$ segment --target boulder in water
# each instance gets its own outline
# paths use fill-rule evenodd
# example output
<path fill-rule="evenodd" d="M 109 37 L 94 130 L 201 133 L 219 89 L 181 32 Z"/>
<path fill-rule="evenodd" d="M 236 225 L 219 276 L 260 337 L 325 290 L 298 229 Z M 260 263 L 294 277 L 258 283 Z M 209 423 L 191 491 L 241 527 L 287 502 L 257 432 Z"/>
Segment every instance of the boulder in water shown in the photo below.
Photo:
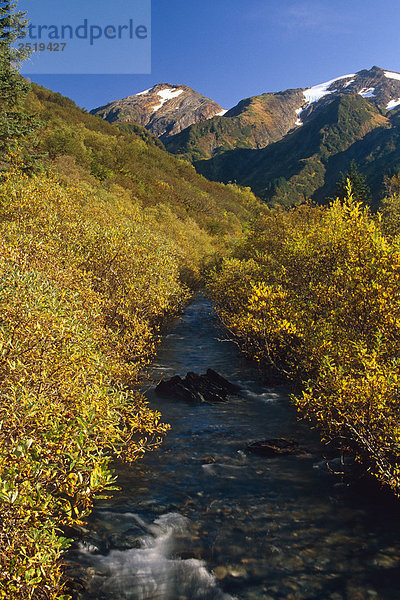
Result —
<path fill-rule="evenodd" d="M 227 401 L 228 396 L 239 394 L 240 388 L 227 380 L 212 369 L 208 369 L 206 374 L 200 375 L 190 371 L 183 379 L 179 376 L 175 376 L 169 379 L 161 381 L 156 388 L 156 393 L 162 396 L 170 398 L 183 400 L 193 403 L 200 403 L 205 402 L 210 403 L 223 402 Z"/>
<path fill-rule="evenodd" d="M 208 369 L 205 376 L 208 380 L 227 392 L 227 394 L 236 395 L 240 392 L 240 387 L 230 382 L 212 369 Z"/>
<path fill-rule="evenodd" d="M 275 439 L 264 440 L 255 442 L 246 447 L 246 452 L 248 452 L 260 456 L 267 457 L 271 457 L 289 455 L 296 455 L 301 453 L 297 442 L 293 440 L 289 440 L 282 438 L 273 438 Z"/>
<path fill-rule="evenodd" d="M 355 475 L 357 471 L 359 466 L 353 457 L 339 457 L 328 460 L 324 460 L 314 464 L 313 467 L 322 471 L 336 475 L 346 476 L 350 476 Z"/>
<path fill-rule="evenodd" d="M 185 386 L 184 382 L 179 376 L 175 376 L 167 380 L 163 380 L 156 386 L 155 390 L 158 395 L 170 398 L 175 398 L 180 400 L 184 400 L 189 402 L 193 402 L 197 400 L 192 390 Z"/>

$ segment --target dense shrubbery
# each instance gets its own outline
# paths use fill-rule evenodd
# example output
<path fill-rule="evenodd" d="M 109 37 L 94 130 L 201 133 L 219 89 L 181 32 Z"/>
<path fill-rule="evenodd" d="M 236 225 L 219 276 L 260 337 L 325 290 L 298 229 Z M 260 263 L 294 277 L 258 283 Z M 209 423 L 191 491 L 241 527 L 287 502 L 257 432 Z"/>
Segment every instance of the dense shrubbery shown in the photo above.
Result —
<path fill-rule="evenodd" d="M 29 598 L 36 588 L 35 597 L 52 598 L 59 589 L 59 571 L 55 561 L 66 544 L 58 535 L 60 527 L 80 522 L 90 508 L 94 494 L 112 484 L 113 478 L 109 465 L 112 455 L 132 461 L 146 450 L 158 444 L 166 428 L 137 393 L 127 391 L 152 351 L 154 329 L 164 316 L 176 310 L 187 294 L 179 281 L 179 259 L 176 248 L 155 231 L 138 213 L 126 216 L 85 196 L 78 188 L 61 186 L 54 178 L 39 176 L 30 179 L 15 171 L 7 174 L 0 188 L 0 260 L 1 282 L 0 304 L 1 398 L 0 408 L 1 478 L 0 496 L 2 508 L 0 566 L 2 587 L 0 596 L 6 598 Z"/>
<path fill-rule="evenodd" d="M 15 2 L 4 0 L 0 7 L 0 331 L 0 598 L 10 600 L 65 598 L 59 558 L 69 543 L 60 532 L 80 523 L 90 511 L 95 495 L 113 490 L 114 478 L 109 463 L 115 456 L 131 462 L 159 444 L 168 427 L 134 390 L 139 374 L 152 355 L 159 325 L 171 314 L 176 312 L 189 295 L 188 286 L 199 285 L 203 265 L 217 252 L 225 251 L 261 205 L 249 190 L 214 184 L 199 176 L 189 164 L 168 155 L 159 141 L 136 123 L 119 129 L 81 110 L 70 100 L 36 85 L 30 86 L 19 74 L 16 66 L 26 57 L 10 46 L 24 34 L 24 15 L 15 11 Z"/>
<path fill-rule="evenodd" d="M 114 483 L 109 463 L 115 455 L 131 461 L 159 443 L 167 428 L 136 393 L 128 391 L 153 353 L 158 326 L 188 298 L 187 285 L 198 285 L 202 264 L 242 232 L 242 224 L 259 206 L 249 190 L 213 184 L 199 177 L 191 167 L 169 156 L 153 140 L 125 132 L 81 111 L 69 100 L 38 87 L 27 103 L 30 110 L 46 118 L 46 128 L 40 133 L 41 151 L 48 153 L 42 174 L 27 178 L 19 153 L 9 154 L 8 167 L 0 183 L 0 262 L 1 278 L 0 311 L 1 390 L 0 443 L 2 448 L 0 490 L 2 512 L 0 566 L 0 598 L 61 598 L 59 558 L 68 543 L 59 536 L 61 527 L 79 522 L 89 512 L 94 495 Z"/>
<path fill-rule="evenodd" d="M 336 201 L 326 208 L 305 204 L 295 209 L 275 211 L 260 219 L 237 250 L 234 258 L 225 261 L 220 272 L 212 275 L 210 289 L 225 323 L 241 341 L 245 350 L 263 366 L 272 366 L 303 385 L 303 393 L 295 398 L 300 411 L 322 430 L 324 437 L 353 452 L 368 466 L 377 478 L 400 493 L 400 406 L 399 400 L 400 288 L 400 238 L 395 235 L 395 223 L 391 218 L 399 199 L 386 202 L 385 218 L 373 217 L 365 207 L 352 200 L 351 189 L 344 203 Z"/>

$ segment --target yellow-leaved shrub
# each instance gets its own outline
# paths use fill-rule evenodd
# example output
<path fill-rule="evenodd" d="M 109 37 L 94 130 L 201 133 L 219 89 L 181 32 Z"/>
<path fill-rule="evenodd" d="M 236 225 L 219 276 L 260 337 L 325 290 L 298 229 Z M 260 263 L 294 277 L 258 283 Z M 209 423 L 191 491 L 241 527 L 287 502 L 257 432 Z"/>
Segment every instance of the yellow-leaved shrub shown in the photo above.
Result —
<path fill-rule="evenodd" d="M 303 415 L 320 428 L 324 437 L 353 452 L 383 482 L 400 494 L 400 400 L 399 396 L 400 298 L 400 249 L 398 236 L 385 236 L 385 227 L 380 216 L 372 216 L 367 208 L 353 201 L 349 189 L 349 198 L 342 203 L 337 200 L 325 208 L 306 204 L 294 209 L 273 211 L 259 220 L 237 249 L 234 258 L 224 262 L 222 269 L 211 277 L 209 287 L 224 322 L 262 368 L 271 367 L 302 384 L 303 392 L 294 398 Z"/>
<path fill-rule="evenodd" d="M 156 331 L 163 319 L 177 310 L 188 294 L 178 278 L 184 259 L 178 245 L 157 233 L 157 227 L 133 205 L 121 210 L 73 186 L 61 185 L 54 177 L 42 175 L 28 178 L 15 169 L 4 176 L 0 186 L 0 494 L 1 510 L 0 533 L 0 597 L 8 600 L 30 598 L 63 598 L 63 581 L 58 559 L 69 543 L 60 534 L 64 527 L 80 524 L 91 509 L 94 496 L 113 489 L 114 478 L 110 463 L 112 456 L 131 461 L 158 445 L 168 428 L 132 387 L 153 350 Z"/>

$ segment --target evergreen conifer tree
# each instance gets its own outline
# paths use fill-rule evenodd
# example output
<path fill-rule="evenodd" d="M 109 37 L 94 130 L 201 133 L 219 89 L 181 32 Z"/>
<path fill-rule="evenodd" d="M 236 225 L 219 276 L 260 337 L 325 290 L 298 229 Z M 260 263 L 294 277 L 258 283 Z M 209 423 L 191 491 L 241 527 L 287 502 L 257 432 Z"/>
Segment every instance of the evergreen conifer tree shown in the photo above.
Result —
<path fill-rule="evenodd" d="M 30 87 L 27 81 L 20 75 L 19 70 L 22 63 L 30 53 L 26 48 L 20 49 L 14 44 L 24 36 L 28 22 L 25 18 L 25 13 L 17 10 L 17 2 L 13 0 L 0 0 L 0 155 L 3 162 L 7 153 L 16 143 L 23 147 L 32 146 L 33 142 L 30 136 L 38 127 L 38 123 L 34 117 L 26 112 L 24 108 L 24 102 Z"/>
<path fill-rule="evenodd" d="M 347 173 L 341 173 L 341 177 L 337 185 L 335 197 L 336 197 L 342 200 L 348 196 L 348 185 L 350 184 L 354 201 L 361 202 L 370 205 L 372 201 L 372 197 L 370 189 L 366 181 L 366 177 L 360 172 L 356 162 L 353 160 L 350 165 L 350 168 Z"/>

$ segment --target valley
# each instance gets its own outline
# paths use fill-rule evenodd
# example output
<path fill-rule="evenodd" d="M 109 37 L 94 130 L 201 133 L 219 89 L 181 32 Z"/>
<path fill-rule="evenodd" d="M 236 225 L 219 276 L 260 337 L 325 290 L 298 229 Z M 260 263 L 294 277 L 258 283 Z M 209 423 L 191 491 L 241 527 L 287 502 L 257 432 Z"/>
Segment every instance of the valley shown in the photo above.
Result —
<path fill-rule="evenodd" d="M 112 72 L 85 72 L 85 38 L 76 36 L 60 58 L 71 72 L 22 78 L 21 66 L 31 59 L 32 45 L 17 42 L 36 26 L 14 0 L 0 0 L 0 600 L 397 600 L 400 577 L 399 517 L 400 475 L 400 75 L 395 66 L 363 68 L 354 60 L 342 17 L 284 3 L 266 7 L 229 1 L 229 12 L 219 3 L 155 3 L 152 42 L 158 62 L 154 72 L 129 73 L 131 49 L 112 36 L 118 18 L 129 23 L 123 4 L 96 2 L 95 15 L 105 34 L 95 40 Z M 351 38 L 358 37 L 364 65 L 396 55 L 389 33 L 396 7 L 379 15 L 387 24 L 386 41 L 360 27 L 370 7 L 363 5 L 351 27 Z M 63 4 L 51 2 L 52 17 L 65 19 Z M 72 20 L 81 17 L 82 3 L 67 5 Z M 322 31 L 323 46 L 313 44 Z"/>

